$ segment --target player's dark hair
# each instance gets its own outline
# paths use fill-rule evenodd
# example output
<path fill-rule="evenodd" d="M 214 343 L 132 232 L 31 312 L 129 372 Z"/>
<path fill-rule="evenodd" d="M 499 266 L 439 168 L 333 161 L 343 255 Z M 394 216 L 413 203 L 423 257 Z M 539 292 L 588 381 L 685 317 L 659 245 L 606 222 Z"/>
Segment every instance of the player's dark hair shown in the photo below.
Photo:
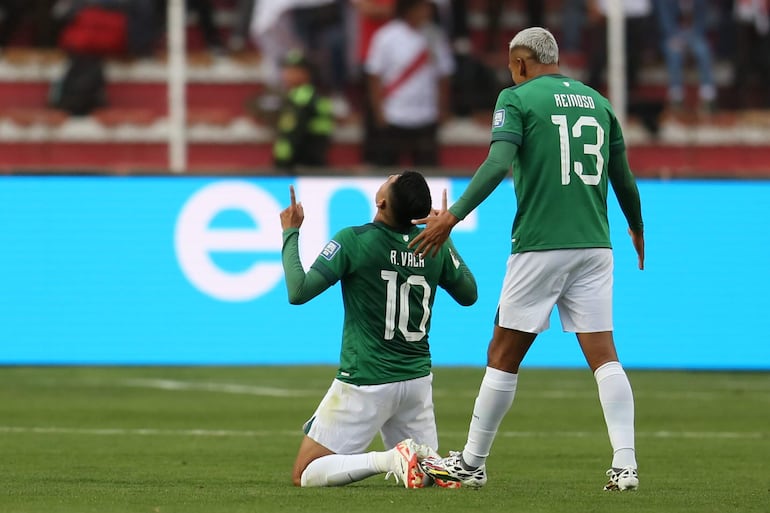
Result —
<path fill-rule="evenodd" d="M 390 185 L 390 203 L 393 216 L 398 228 L 406 231 L 412 227 L 411 220 L 425 217 L 431 212 L 432 202 L 430 190 L 424 176 L 418 172 L 406 170 Z"/>
<path fill-rule="evenodd" d="M 397 18 L 404 18 L 410 10 L 414 7 L 427 1 L 428 0 L 397 0 L 395 5 L 394 12 L 394 16 Z"/>

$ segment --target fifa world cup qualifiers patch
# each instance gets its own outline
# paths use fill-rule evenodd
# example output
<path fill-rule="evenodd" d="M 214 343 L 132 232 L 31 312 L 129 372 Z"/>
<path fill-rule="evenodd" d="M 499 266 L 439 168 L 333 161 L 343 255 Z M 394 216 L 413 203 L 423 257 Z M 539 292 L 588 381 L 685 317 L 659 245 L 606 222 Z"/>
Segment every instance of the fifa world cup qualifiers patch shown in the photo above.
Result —
<path fill-rule="evenodd" d="M 333 240 L 330 240 L 321 252 L 321 256 L 322 256 L 330 262 L 340 248 L 340 244 Z"/>
<path fill-rule="evenodd" d="M 495 128 L 502 127 L 504 123 L 505 119 L 505 111 L 502 109 L 495 111 L 493 117 L 493 124 L 492 122 L 493 128 Z"/>

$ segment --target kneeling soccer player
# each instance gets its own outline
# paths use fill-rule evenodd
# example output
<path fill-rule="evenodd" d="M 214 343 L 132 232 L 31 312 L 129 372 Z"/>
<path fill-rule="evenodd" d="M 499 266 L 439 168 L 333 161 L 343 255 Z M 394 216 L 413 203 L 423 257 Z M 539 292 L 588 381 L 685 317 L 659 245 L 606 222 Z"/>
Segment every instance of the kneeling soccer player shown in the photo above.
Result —
<path fill-rule="evenodd" d="M 420 488 L 435 481 L 425 475 L 419 463 L 424 458 L 435 455 L 438 443 L 432 397 L 432 376 L 428 336 L 437 287 L 444 288 L 460 305 L 471 306 L 477 299 L 476 281 L 450 241 L 431 257 L 415 255 L 407 246 L 420 231 L 411 221 L 431 214 L 431 194 L 421 173 L 407 171 L 389 177 L 375 194 L 376 214 L 371 223 L 342 229 L 329 241 L 306 274 L 298 253 L 298 231 L 304 219 L 302 204 L 296 202 L 294 190 L 290 187 L 291 205 L 280 214 L 283 233 L 282 258 L 290 304 L 303 304 L 340 280 L 345 311 L 340 364 L 334 381 L 312 417 L 304 425 L 304 436 L 293 468 L 293 481 L 296 486 L 310 487 L 343 485 L 382 473 L 391 474 L 407 488 Z M 381 435 L 386 451 L 365 453 L 377 433 Z M 437 479 L 434 484 L 457 486 Z"/>

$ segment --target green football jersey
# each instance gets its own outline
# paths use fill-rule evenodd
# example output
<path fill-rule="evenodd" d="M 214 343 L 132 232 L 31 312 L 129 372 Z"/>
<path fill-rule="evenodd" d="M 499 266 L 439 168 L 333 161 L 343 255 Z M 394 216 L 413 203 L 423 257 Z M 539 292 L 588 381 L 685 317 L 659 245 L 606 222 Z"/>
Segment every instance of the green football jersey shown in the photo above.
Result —
<path fill-rule="evenodd" d="M 336 234 L 319 255 L 311 268 L 322 274 L 330 284 L 341 281 L 345 315 L 343 329 L 340 364 L 337 376 L 341 381 L 358 385 L 380 384 L 423 377 L 430 373 L 431 363 L 428 339 L 431 321 L 431 313 L 438 285 L 445 289 L 460 302 L 471 291 L 474 300 L 476 289 L 474 279 L 449 241 L 434 258 L 417 256 L 407 245 L 422 229 L 416 227 L 407 234 L 394 231 L 383 224 L 375 222 L 361 226 L 345 228 Z"/>
<path fill-rule="evenodd" d="M 560 75 L 544 75 L 503 90 L 498 97 L 493 118 L 492 141 L 508 141 L 520 146 L 513 164 L 513 177 L 518 206 L 512 229 L 512 252 L 591 247 L 611 247 L 607 214 L 608 168 L 611 157 L 624 158 L 624 142 L 621 129 L 608 100 L 593 89 L 576 80 Z"/>

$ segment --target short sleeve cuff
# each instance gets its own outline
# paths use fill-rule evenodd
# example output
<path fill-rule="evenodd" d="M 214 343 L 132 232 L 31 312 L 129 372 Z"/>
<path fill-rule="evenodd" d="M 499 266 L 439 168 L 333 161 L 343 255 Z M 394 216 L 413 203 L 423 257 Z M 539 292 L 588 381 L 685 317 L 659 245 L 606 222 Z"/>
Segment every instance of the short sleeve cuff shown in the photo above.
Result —
<path fill-rule="evenodd" d="M 520 146 L 522 141 L 522 136 L 516 133 L 503 131 L 492 132 L 491 142 L 502 141 L 509 142 L 518 146 Z"/>
<path fill-rule="evenodd" d="M 331 284 L 336 283 L 338 278 L 333 271 L 324 265 L 317 262 L 315 262 L 311 265 L 311 269 L 312 269 L 320 273 L 327 282 Z"/>

